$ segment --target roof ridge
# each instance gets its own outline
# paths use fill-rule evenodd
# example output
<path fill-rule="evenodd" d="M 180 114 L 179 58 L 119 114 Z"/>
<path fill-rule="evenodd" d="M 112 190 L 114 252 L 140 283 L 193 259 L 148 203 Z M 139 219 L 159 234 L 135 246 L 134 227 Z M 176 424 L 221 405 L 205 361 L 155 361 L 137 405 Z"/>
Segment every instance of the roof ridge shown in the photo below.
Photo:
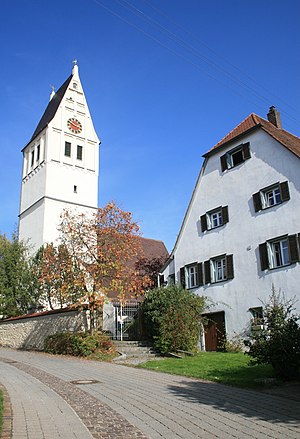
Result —
<path fill-rule="evenodd" d="M 55 115 L 62 100 L 71 81 L 73 74 L 71 74 L 67 79 L 60 87 L 49 102 L 32 136 L 28 142 L 23 149 L 38 136 L 38 135 L 51 121 Z"/>
<path fill-rule="evenodd" d="M 228 133 L 207 152 L 210 152 L 215 149 L 216 149 L 223 144 L 224 144 L 228 141 L 231 140 L 237 136 L 233 136 L 233 133 L 239 129 L 243 124 L 247 124 L 247 122 L 250 122 L 250 126 L 252 122 L 252 128 L 255 126 L 260 124 L 260 117 L 254 113 L 251 113 L 236 126 Z M 229 139 L 227 140 L 224 139 Z"/>
<path fill-rule="evenodd" d="M 259 127 L 289 150 L 300 158 L 300 137 L 297 136 L 283 129 L 276 126 L 271 122 L 254 113 L 251 113 L 241 122 L 226 135 L 206 153 L 202 157 L 207 157 L 215 151 L 218 150 L 229 143 L 243 136 L 251 130 Z"/>

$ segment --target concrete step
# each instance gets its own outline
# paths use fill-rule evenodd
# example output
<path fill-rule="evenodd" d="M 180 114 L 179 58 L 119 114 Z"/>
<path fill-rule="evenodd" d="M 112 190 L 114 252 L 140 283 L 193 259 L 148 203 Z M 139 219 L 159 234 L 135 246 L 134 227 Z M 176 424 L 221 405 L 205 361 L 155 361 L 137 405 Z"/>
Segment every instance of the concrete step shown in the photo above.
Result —
<path fill-rule="evenodd" d="M 115 358 L 114 361 L 125 363 L 136 364 L 147 361 L 154 358 L 159 356 L 159 353 L 155 351 L 151 345 L 147 342 L 129 341 L 113 341 L 117 351 L 119 352 L 120 356 Z"/>

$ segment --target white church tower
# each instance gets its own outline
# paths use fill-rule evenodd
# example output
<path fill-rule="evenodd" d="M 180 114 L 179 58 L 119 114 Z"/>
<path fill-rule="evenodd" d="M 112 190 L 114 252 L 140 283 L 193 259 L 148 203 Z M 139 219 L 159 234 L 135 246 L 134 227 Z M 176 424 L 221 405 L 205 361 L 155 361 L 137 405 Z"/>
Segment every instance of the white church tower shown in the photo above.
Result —
<path fill-rule="evenodd" d="M 75 60 L 72 73 L 69 77 L 56 92 L 52 91 L 50 101 L 29 142 L 23 149 L 23 168 L 20 207 L 19 222 L 19 239 L 28 241 L 32 248 L 32 254 L 44 243 L 55 242 L 59 235 L 57 228 L 63 209 L 77 209 L 87 212 L 96 210 L 98 205 L 99 139 L 95 131 L 78 73 L 78 64 Z"/>

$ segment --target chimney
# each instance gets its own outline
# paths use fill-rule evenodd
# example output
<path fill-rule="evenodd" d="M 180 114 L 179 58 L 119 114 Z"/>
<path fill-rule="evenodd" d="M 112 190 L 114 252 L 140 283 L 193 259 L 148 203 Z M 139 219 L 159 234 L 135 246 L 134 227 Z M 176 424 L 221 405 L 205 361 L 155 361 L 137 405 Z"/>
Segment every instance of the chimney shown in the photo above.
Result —
<path fill-rule="evenodd" d="M 268 121 L 272 123 L 275 126 L 280 129 L 282 128 L 282 126 L 280 114 L 276 109 L 274 106 L 271 106 L 267 115 Z"/>

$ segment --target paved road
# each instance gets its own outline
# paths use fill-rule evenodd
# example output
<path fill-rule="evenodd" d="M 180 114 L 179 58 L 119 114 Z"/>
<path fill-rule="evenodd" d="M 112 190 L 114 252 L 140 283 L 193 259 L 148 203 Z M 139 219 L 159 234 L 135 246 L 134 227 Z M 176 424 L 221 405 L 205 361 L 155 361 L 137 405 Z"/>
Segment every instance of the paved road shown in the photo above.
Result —
<path fill-rule="evenodd" d="M 130 439 L 134 438 L 169 439 L 220 438 L 225 439 L 262 438 L 295 439 L 300 437 L 300 403 L 289 399 L 257 392 L 238 389 L 211 383 L 112 364 L 52 356 L 38 353 L 17 351 L 0 348 L 0 381 L 6 386 L 11 398 L 14 416 L 13 425 L 13 439 L 32 439 L 81 438 Z"/>

